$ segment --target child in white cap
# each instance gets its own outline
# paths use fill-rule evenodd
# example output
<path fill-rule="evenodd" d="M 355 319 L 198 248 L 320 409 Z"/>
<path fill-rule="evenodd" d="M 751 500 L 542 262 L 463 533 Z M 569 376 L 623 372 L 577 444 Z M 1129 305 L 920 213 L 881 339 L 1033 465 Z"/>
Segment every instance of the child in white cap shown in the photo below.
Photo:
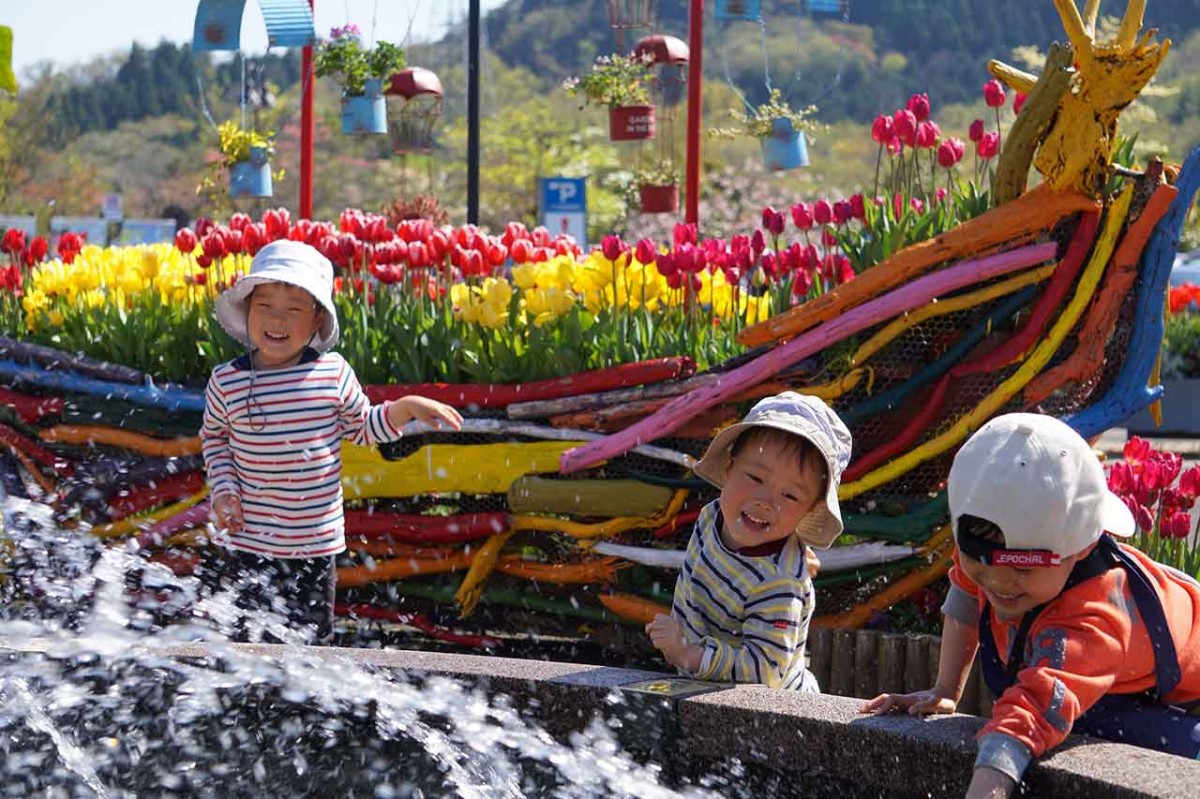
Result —
<path fill-rule="evenodd" d="M 812 693 L 820 691 L 815 678 L 806 667 L 806 638 L 816 602 L 805 546 L 828 547 L 843 530 L 837 494 L 840 478 L 851 454 L 851 434 L 835 412 L 820 399 L 787 392 L 759 401 L 743 420 L 720 431 L 693 471 L 720 489 L 720 497 L 701 510 L 675 588 L 671 615 L 659 615 L 645 627 L 653 643 L 676 669 L 699 679 L 753 683 Z"/>
<path fill-rule="evenodd" d="M 340 447 L 343 438 L 367 446 L 400 439 L 402 426 L 410 420 L 459 429 L 462 419 L 454 408 L 415 394 L 372 407 L 347 361 L 330 349 L 337 343 L 339 327 L 333 300 L 333 269 L 330 261 L 306 243 L 280 239 L 259 250 L 248 274 L 216 299 L 216 316 L 225 331 L 250 349 L 247 354 L 215 368 L 208 382 L 201 435 L 214 516 L 224 554 L 218 572 L 219 583 L 234 588 L 240 606 L 281 611 L 291 625 L 325 640 L 332 631 L 336 555 L 345 549 Z"/>
<path fill-rule="evenodd" d="M 884 694 L 863 704 L 863 712 L 954 713 L 978 649 L 984 678 L 997 698 L 989 721 L 983 728 L 968 797 L 1010 796 L 1032 760 L 1062 743 L 1074 731 L 1194 758 L 1200 753 L 1200 583 L 1113 539 L 1133 534 L 1136 525 L 1127 506 L 1108 489 L 1102 466 L 1086 441 L 1065 423 L 1045 415 L 1015 413 L 994 418 L 973 435 L 956 455 L 948 479 L 949 504 L 956 545 L 935 687 L 910 694 Z"/>

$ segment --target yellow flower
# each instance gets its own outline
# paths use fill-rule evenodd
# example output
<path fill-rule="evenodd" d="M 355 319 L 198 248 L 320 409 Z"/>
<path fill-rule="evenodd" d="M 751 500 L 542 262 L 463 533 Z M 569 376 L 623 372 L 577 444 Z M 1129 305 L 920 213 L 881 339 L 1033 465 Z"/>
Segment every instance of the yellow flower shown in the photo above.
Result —
<path fill-rule="evenodd" d="M 51 309 L 47 316 L 50 325 L 57 328 L 62 326 L 64 319 L 62 312 L 56 309 Z"/>

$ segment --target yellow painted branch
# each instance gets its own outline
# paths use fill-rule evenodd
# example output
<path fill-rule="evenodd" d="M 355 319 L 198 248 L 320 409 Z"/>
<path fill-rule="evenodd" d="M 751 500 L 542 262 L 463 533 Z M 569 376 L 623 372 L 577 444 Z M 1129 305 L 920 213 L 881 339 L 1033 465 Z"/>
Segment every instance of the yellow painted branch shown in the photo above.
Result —
<path fill-rule="evenodd" d="M 1087 0 L 1082 18 L 1087 31 L 1094 36 L 1100 4 L 1100 0 Z"/>
<path fill-rule="evenodd" d="M 796 388 L 797 393 L 818 398 L 826 402 L 830 402 L 856 388 L 866 370 L 859 368 L 855 368 L 848 372 L 840 378 L 823 384 Z"/>
<path fill-rule="evenodd" d="M 676 492 L 669 506 L 660 514 L 648 518 L 619 517 L 592 524 L 586 524 L 552 517 L 523 515 L 513 517 L 513 530 L 562 533 L 577 539 L 585 540 L 610 537 L 630 530 L 656 528 L 668 522 L 676 516 L 686 500 L 688 492 L 682 489 Z"/>
<path fill-rule="evenodd" d="M 467 572 L 455 596 L 456 601 L 460 607 L 460 618 L 466 618 L 472 613 L 481 597 L 483 584 L 495 568 L 501 551 L 515 532 L 511 530 L 491 536 L 476 553 Z"/>
<path fill-rule="evenodd" d="M 994 59 L 989 61 L 987 67 L 990 73 L 1008 87 L 1016 91 L 1027 94 L 1031 92 L 1037 81 L 1037 76 L 1019 69 L 1000 61 Z"/>
<path fill-rule="evenodd" d="M 1122 50 L 1128 52 L 1133 49 L 1144 20 L 1145 0 L 1128 0 L 1126 11 L 1120 24 L 1115 43 Z"/>
<path fill-rule="evenodd" d="M 1074 0 L 1054 0 L 1054 4 L 1058 12 L 1069 40 L 1077 52 L 1082 53 L 1090 50 L 1092 39 L 1087 30 L 1076 6 Z"/>
<path fill-rule="evenodd" d="M 91 534 L 102 539 L 116 538 L 128 535 L 183 512 L 199 503 L 208 496 L 208 487 L 184 500 L 164 507 L 150 513 L 133 517 L 127 517 L 111 523 L 91 527 Z"/>
<path fill-rule="evenodd" d="M 838 492 L 839 499 L 846 500 L 893 480 L 924 462 L 953 448 L 998 411 L 1046 365 L 1085 310 L 1101 279 L 1130 208 L 1133 194 L 1133 184 L 1129 184 L 1119 197 L 1110 206 L 1090 259 L 1078 283 L 1075 293 L 1047 334 L 1016 372 L 982 400 L 972 411 L 955 422 L 948 430 L 852 483 L 842 485 Z"/>
<path fill-rule="evenodd" d="M 343 488 L 347 499 L 414 496 L 422 494 L 455 492 L 469 494 L 505 493 L 514 480 L 527 474 L 542 473 L 557 473 L 559 460 L 563 452 L 583 443 L 567 441 L 538 441 L 469 445 L 426 445 L 407 457 L 397 461 L 387 461 L 373 448 L 343 444 Z"/>

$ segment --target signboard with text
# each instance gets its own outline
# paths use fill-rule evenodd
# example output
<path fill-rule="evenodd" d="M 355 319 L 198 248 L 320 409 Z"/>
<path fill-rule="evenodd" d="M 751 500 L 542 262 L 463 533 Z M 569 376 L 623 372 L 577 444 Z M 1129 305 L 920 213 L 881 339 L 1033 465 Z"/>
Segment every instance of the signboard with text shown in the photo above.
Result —
<path fill-rule="evenodd" d="M 539 196 L 540 222 L 553 236 L 563 232 L 572 236 L 586 252 L 587 246 L 586 178 L 547 177 L 539 179 Z"/>

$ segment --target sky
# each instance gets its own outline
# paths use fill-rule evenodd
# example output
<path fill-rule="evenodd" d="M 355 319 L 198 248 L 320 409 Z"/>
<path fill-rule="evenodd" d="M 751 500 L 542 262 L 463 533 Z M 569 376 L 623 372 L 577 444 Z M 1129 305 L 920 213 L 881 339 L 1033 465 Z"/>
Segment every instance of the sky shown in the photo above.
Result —
<path fill-rule="evenodd" d="M 48 59 L 61 68 L 115 52 L 127 52 L 134 40 L 151 47 L 163 39 L 180 44 L 191 40 L 198 0 L 0 0 L 0 23 L 14 29 L 13 65 L 19 80 L 29 66 Z M 327 38 L 330 28 L 354 21 L 370 40 L 381 39 L 402 43 L 411 23 L 411 42 L 437 38 L 450 22 L 466 19 L 468 0 L 314 0 L 315 26 L 318 36 Z M 243 17 L 241 48 L 244 54 L 257 54 L 266 51 L 266 29 L 257 2 L 248 0 Z M 503 4 L 506 0 L 481 0 L 482 13 Z"/>

